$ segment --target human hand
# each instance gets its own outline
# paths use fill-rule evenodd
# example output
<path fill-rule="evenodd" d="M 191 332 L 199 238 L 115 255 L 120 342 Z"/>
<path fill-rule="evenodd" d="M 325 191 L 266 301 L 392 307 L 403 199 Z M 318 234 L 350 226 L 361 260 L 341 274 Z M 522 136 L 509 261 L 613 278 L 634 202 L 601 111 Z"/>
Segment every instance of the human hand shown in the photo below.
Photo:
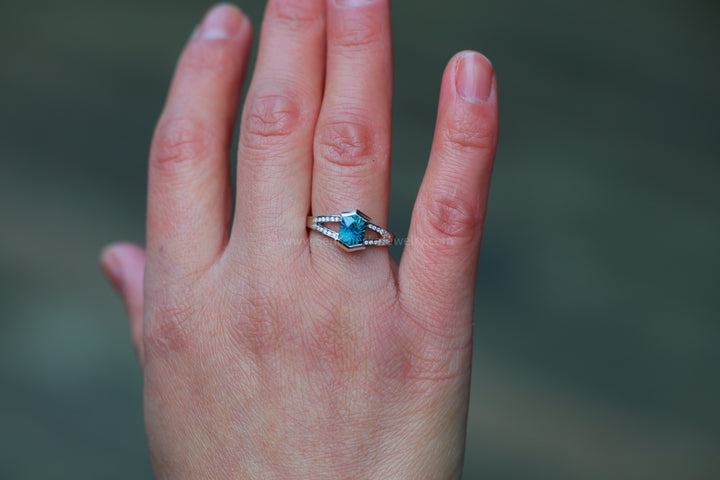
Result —
<path fill-rule="evenodd" d="M 102 266 L 123 297 L 129 313 L 133 340 L 143 368 L 146 424 L 153 469 L 159 479 L 235 478 L 284 479 L 459 479 L 462 466 L 471 362 L 473 294 L 478 253 L 497 136 L 497 96 L 493 69 L 482 55 L 465 51 L 453 57 L 443 77 L 437 126 L 429 164 L 415 205 L 407 244 L 399 268 L 383 246 L 349 254 L 318 233 L 306 229 L 306 217 L 360 208 L 382 227 L 388 221 L 392 71 L 389 0 L 270 0 L 264 21 L 257 64 L 241 118 L 234 220 L 229 171 L 229 152 L 238 101 L 252 36 L 249 21 L 231 5 L 213 8 L 190 39 L 182 55 L 151 148 L 149 173 L 146 252 L 129 244 L 115 244 L 103 251 Z"/>

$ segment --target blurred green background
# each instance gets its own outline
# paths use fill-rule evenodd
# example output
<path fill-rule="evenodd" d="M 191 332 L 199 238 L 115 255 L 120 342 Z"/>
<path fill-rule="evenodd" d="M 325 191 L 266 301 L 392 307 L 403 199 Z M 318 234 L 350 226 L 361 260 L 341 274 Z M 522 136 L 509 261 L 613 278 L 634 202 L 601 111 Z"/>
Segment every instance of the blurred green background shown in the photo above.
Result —
<path fill-rule="evenodd" d="M 488 54 L 497 69 L 501 96 L 501 136 L 485 232 L 476 306 L 476 348 L 465 479 L 720 479 L 720 294 L 720 198 L 718 194 L 720 137 L 720 4 L 715 1 L 462 1 L 396 0 L 394 6 L 396 77 L 392 229 L 404 236 L 429 151 L 442 68 L 454 52 L 471 47 Z M 0 479 L 151 479 L 142 421 L 141 382 L 121 305 L 101 275 L 96 258 L 103 244 L 119 239 L 143 243 L 146 153 L 178 52 L 209 3 L 202 1 L 3 1 L 0 7 Z M 240 5 L 259 26 L 264 1 L 246 0 Z"/>

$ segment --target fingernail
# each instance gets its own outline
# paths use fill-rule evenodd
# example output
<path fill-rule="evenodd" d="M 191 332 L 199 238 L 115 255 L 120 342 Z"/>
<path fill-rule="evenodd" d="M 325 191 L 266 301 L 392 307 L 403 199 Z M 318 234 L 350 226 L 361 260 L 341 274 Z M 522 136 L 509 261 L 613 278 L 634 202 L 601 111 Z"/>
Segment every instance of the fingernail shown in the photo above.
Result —
<path fill-rule="evenodd" d="M 101 255 L 101 266 L 108 279 L 114 288 L 119 292 L 121 291 L 122 267 L 116 256 L 110 252 L 104 251 Z"/>
<path fill-rule="evenodd" d="M 343 7 L 355 7 L 367 5 L 372 3 L 376 0 L 335 0 L 337 5 Z"/>
<path fill-rule="evenodd" d="M 235 35 L 240 31 L 244 21 L 244 17 L 238 13 L 236 8 L 228 4 L 219 4 L 211 9 L 205 17 L 196 33 L 197 38 L 206 40 L 211 39 L 224 39 L 229 38 Z"/>
<path fill-rule="evenodd" d="M 467 101 L 476 102 L 483 102 L 487 101 L 491 93 L 493 78 L 493 69 L 491 64 L 487 58 L 480 54 L 475 52 L 470 52 L 461 58 L 457 80 L 457 87 L 459 95 Z"/>

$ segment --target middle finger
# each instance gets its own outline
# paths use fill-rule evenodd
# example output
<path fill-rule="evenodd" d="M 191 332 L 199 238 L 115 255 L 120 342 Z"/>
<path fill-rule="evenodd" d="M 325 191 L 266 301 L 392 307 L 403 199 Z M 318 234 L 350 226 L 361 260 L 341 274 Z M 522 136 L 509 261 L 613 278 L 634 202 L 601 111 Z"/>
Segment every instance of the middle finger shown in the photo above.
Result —
<path fill-rule="evenodd" d="M 328 215 L 357 208 L 372 218 L 374 223 L 384 225 L 387 220 L 390 174 L 390 138 L 392 87 L 391 29 L 389 0 L 327 0 L 327 41 L 326 88 L 315 135 L 312 195 L 312 215 Z"/>

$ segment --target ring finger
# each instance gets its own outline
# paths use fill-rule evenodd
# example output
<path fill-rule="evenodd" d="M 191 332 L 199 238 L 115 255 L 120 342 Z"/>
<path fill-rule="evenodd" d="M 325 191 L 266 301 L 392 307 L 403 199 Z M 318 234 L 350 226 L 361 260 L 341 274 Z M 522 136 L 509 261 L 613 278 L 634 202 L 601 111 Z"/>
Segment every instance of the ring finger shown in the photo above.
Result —
<path fill-rule="evenodd" d="M 286 248 L 305 249 L 305 218 L 309 209 L 313 134 L 321 101 L 324 72 L 325 26 L 325 0 L 269 0 L 266 10 L 255 71 L 243 110 L 238 149 L 237 197 L 234 227 L 230 246 L 235 249 L 233 258 L 242 262 L 247 259 L 245 252 L 250 249 L 260 252 L 277 252 L 276 240 L 288 241 Z"/>

